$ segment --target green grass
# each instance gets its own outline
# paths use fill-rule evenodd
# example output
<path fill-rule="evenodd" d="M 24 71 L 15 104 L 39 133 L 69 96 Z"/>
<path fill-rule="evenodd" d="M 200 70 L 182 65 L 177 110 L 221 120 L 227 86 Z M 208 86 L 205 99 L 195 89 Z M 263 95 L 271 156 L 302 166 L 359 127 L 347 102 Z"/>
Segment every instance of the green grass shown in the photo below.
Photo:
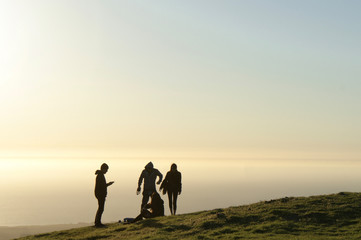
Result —
<path fill-rule="evenodd" d="M 73 240 L 87 240 L 136 239 L 272 239 L 276 240 L 289 239 L 302 240 L 335 239 L 361 239 L 361 193 L 340 193 L 329 195 L 306 197 L 293 197 L 261 202 L 249 205 L 194 213 L 175 216 L 170 216 L 144 220 L 134 224 L 125 225 L 117 223 L 109 224 L 107 228 L 98 229 L 93 227 L 87 227 L 20 238 L 24 240 L 50 240 L 54 239 Z"/>

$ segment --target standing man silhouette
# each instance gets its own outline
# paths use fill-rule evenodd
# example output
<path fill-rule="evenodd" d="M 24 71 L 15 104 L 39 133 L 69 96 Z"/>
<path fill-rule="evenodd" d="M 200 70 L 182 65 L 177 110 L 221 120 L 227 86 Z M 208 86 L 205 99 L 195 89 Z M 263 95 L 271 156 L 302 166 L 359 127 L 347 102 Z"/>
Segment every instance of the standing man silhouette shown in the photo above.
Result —
<path fill-rule="evenodd" d="M 159 179 L 157 183 L 159 185 L 162 181 L 163 176 L 159 171 L 159 170 L 154 168 L 152 162 L 149 162 L 145 167 L 140 176 L 138 182 L 137 194 L 138 196 L 141 190 L 141 185 L 144 179 L 142 204 L 141 205 L 141 212 L 143 208 L 146 204 L 147 204 L 149 199 L 153 192 L 156 192 L 155 182 L 158 175 Z"/>
<path fill-rule="evenodd" d="M 101 169 L 96 171 L 95 174 L 97 175 L 96 179 L 95 190 L 95 195 L 98 201 L 98 208 L 95 219 L 95 227 L 102 227 L 106 226 L 101 223 L 101 219 L 104 209 L 105 201 L 107 194 L 107 187 L 113 184 L 114 183 L 113 181 L 108 183 L 106 181 L 104 174 L 106 174 L 109 168 L 107 164 L 103 163 L 101 166 Z"/>

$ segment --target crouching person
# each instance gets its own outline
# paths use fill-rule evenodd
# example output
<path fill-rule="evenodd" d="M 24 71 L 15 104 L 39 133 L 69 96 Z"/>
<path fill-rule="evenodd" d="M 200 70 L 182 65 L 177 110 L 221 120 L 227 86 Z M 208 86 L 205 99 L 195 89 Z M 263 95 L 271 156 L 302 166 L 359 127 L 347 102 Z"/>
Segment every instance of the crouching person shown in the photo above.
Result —
<path fill-rule="evenodd" d="M 144 218 L 152 218 L 160 216 L 164 216 L 164 201 L 162 200 L 160 196 L 157 192 L 153 192 L 151 196 L 151 202 L 145 205 L 142 210 L 140 215 L 139 215 L 135 218 L 133 222 L 136 222 L 143 219 Z"/>

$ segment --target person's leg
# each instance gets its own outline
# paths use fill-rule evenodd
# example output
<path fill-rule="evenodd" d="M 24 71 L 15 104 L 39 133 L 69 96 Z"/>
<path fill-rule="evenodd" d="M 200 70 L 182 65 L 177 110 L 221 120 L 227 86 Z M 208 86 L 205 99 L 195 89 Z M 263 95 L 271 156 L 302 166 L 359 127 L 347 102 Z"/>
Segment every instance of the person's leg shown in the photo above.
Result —
<path fill-rule="evenodd" d="M 171 215 L 173 215 L 172 202 L 172 192 L 167 191 L 169 192 L 167 192 L 168 196 L 169 204 L 169 210 L 170 208 Z"/>
<path fill-rule="evenodd" d="M 102 215 L 104 211 L 105 199 L 106 198 L 97 198 L 98 202 L 98 209 L 96 215 L 95 221 L 95 225 L 98 226 L 102 225 L 101 220 Z"/>
<path fill-rule="evenodd" d="M 146 190 L 145 192 L 144 190 L 143 195 L 142 201 L 141 208 L 140 212 L 142 212 L 144 206 L 148 203 L 150 195 L 149 194 Z"/>
<path fill-rule="evenodd" d="M 138 221 L 143 219 L 143 218 L 142 214 L 140 214 L 133 220 L 133 224 L 134 223 Z"/>
<path fill-rule="evenodd" d="M 142 210 L 141 214 L 140 214 L 133 220 L 133 224 L 134 223 L 143 219 L 144 218 L 149 218 L 151 217 L 151 213 L 147 210 L 143 209 L 145 210 Z"/>
<path fill-rule="evenodd" d="M 152 217 L 152 213 L 148 210 L 146 210 L 146 209 L 142 211 L 142 216 L 145 218 L 151 218 Z"/>
<path fill-rule="evenodd" d="M 178 192 L 173 192 L 173 212 L 175 216 L 176 214 L 177 206 L 177 202 Z"/>

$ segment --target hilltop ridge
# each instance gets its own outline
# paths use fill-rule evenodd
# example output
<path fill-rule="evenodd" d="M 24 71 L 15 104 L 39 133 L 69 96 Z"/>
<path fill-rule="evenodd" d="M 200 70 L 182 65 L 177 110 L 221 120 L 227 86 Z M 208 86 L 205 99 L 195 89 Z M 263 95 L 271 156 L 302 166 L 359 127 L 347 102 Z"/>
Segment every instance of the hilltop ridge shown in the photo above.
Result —
<path fill-rule="evenodd" d="M 104 240 L 123 239 L 361 239 L 361 193 L 354 193 L 342 192 L 337 194 L 306 197 L 288 197 L 241 206 L 218 209 L 174 216 L 161 217 L 144 220 L 134 224 L 127 225 L 116 223 L 110 224 L 105 228 L 86 227 L 31 236 L 19 239 L 24 240 L 93 240 L 100 239 Z"/>

